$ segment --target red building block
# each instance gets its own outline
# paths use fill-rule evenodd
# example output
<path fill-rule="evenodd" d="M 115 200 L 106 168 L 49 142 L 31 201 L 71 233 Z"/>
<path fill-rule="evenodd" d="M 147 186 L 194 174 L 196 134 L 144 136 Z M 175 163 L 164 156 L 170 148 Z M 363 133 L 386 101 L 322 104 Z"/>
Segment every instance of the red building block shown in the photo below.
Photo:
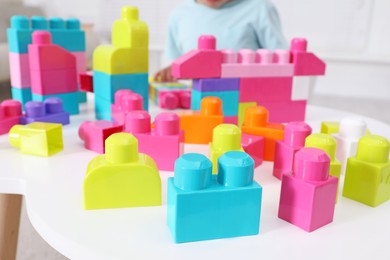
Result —
<path fill-rule="evenodd" d="M 294 65 L 294 75 L 304 76 L 315 75 L 325 75 L 326 66 L 325 62 L 320 59 L 314 54 L 307 51 L 307 40 L 302 38 L 294 38 L 291 43 L 290 49 L 292 62 Z"/>
<path fill-rule="evenodd" d="M 91 71 L 82 73 L 79 74 L 80 90 L 87 92 L 91 92 L 92 93 L 94 92 L 93 87 L 93 72 Z"/>
<path fill-rule="evenodd" d="M 12 100 L 10 99 L 8 100 L 4 100 L 0 105 L 0 135 L 4 134 L 9 132 L 13 125 L 20 124 L 20 118 L 22 115 L 22 106 L 20 102 L 16 100 Z"/>
<path fill-rule="evenodd" d="M 243 133 L 242 136 L 241 144 L 244 151 L 250 155 L 254 161 L 256 167 L 260 166 L 262 164 L 264 156 L 264 137 L 260 136 L 257 136 Z"/>

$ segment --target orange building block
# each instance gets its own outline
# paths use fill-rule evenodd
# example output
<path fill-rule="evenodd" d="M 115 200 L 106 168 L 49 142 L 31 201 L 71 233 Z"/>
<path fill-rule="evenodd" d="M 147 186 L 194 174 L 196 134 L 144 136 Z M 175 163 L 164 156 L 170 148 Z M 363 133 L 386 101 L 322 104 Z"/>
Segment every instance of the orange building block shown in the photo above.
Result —
<path fill-rule="evenodd" d="M 184 142 L 191 144 L 208 144 L 212 141 L 212 137 L 213 129 L 218 125 L 223 123 L 222 101 L 217 97 L 213 97 L 209 96 L 202 99 L 200 106 L 200 111 L 193 111 L 177 113 L 180 117 L 180 127 L 184 132 Z"/>
<path fill-rule="evenodd" d="M 243 133 L 255 135 L 264 137 L 264 161 L 273 161 L 274 159 L 276 140 L 283 140 L 284 136 L 284 125 L 275 123 L 268 123 L 268 111 L 265 107 L 259 106 L 253 106 L 246 109 L 244 117 L 244 122 L 241 128 Z"/>

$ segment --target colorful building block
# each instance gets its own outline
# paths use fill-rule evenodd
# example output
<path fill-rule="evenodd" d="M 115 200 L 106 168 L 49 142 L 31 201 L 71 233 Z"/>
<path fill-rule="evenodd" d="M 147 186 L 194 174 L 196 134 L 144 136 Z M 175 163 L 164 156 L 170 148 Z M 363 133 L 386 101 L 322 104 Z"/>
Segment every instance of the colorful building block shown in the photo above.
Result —
<path fill-rule="evenodd" d="M 390 199 L 390 164 L 389 155 L 390 145 L 388 140 L 382 136 L 374 135 L 363 136 L 359 141 L 356 156 L 348 158 L 343 191 L 343 196 L 367 205 L 372 207 L 376 207 Z"/>
<path fill-rule="evenodd" d="M 294 64 L 294 75 L 296 76 L 321 75 L 325 75 L 326 64 L 320 59 L 315 55 L 313 53 L 307 52 L 307 40 L 302 38 L 294 38 L 291 42 L 290 50 L 291 54 L 292 63 Z"/>
<path fill-rule="evenodd" d="M 29 124 L 35 122 L 39 122 L 56 123 L 66 125 L 70 123 L 69 114 L 63 110 L 63 101 L 59 98 L 47 98 L 44 102 L 36 101 L 30 101 L 25 104 L 25 114 L 20 119 L 20 124 Z"/>
<path fill-rule="evenodd" d="M 202 99 L 200 111 L 182 112 L 178 113 L 180 117 L 180 128 L 184 131 L 185 137 L 184 139 L 185 143 L 194 144 L 209 144 L 212 140 L 212 132 L 214 128 L 218 125 L 223 123 L 224 119 L 222 109 L 222 101 L 217 97 L 206 97 Z M 199 128 L 199 127 L 201 127 L 201 132 Z"/>
<path fill-rule="evenodd" d="M 0 103 L 0 135 L 4 134 L 9 132 L 9 131 L 14 125 L 19 124 L 20 124 L 20 118 L 22 115 L 22 106 L 20 102 L 16 100 L 12 100 L 10 99 L 8 100 L 4 100 L 4 101 Z"/>
<path fill-rule="evenodd" d="M 17 100 L 22 103 L 22 105 L 32 100 L 32 97 L 31 88 L 16 88 L 12 87 L 11 90 L 12 99 Z"/>
<path fill-rule="evenodd" d="M 222 101 L 222 106 L 223 114 L 226 116 L 237 116 L 238 110 L 239 91 L 229 91 L 207 92 L 200 92 L 196 90 L 192 90 L 191 97 L 191 109 L 194 110 L 199 110 L 201 101 L 203 98 L 211 96 L 220 98 Z"/>
<path fill-rule="evenodd" d="M 96 96 L 94 97 L 95 105 L 95 115 L 97 120 L 111 120 L 112 118 L 112 113 L 111 108 L 112 110 L 112 105 L 110 101 L 105 99 L 98 96 Z"/>
<path fill-rule="evenodd" d="M 281 124 L 269 123 L 268 118 L 268 110 L 264 107 L 258 106 L 250 107 L 245 111 L 245 115 L 244 122 L 241 128 L 242 132 L 248 134 L 264 137 L 264 161 L 274 161 L 275 149 L 276 141 L 283 140 L 284 134 L 284 126 Z"/>
<path fill-rule="evenodd" d="M 244 151 L 251 156 L 251 157 L 254 161 L 254 166 L 255 168 L 261 165 L 263 161 L 264 155 L 264 138 L 265 137 L 246 134 L 242 133 L 241 145 Z"/>
<path fill-rule="evenodd" d="M 9 141 L 11 145 L 19 149 L 22 153 L 27 154 L 47 157 L 59 152 L 63 150 L 62 124 L 35 122 L 27 125 L 15 125 L 10 129 L 9 134 Z"/>
<path fill-rule="evenodd" d="M 238 116 L 224 116 L 224 118 L 223 122 L 226 124 L 232 124 L 237 125 L 238 121 Z"/>
<path fill-rule="evenodd" d="M 194 79 L 193 82 L 192 89 L 201 92 L 212 92 L 231 91 L 239 91 L 240 89 L 240 79 L 236 78 L 207 78 L 205 79 Z"/>
<path fill-rule="evenodd" d="M 168 179 L 167 218 L 169 228 L 175 242 L 180 243 L 252 235 L 259 234 L 259 227 L 262 193 L 262 187 L 252 180 L 254 171 L 253 160 L 245 152 L 232 151 L 226 153 L 219 158 L 219 174 L 212 176 L 212 164 L 206 157 L 200 154 L 184 154 L 176 161 L 174 177 Z"/>
<path fill-rule="evenodd" d="M 70 52 L 81 52 L 85 53 L 86 49 L 85 33 L 80 27 L 80 21 L 74 18 L 70 18 L 65 20 L 57 17 L 53 17 L 48 20 L 49 25 L 49 29 L 53 39 L 53 43 L 59 45 L 65 49 Z"/>
<path fill-rule="evenodd" d="M 87 71 L 89 72 L 84 72 L 79 74 L 79 82 L 80 90 L 83 91 L 92 93 L 94 92 L 93 83 L 93 72 L 91 71 Z"/>
<path fill-rule="evenodd" d="M 312 133 L 312 128 L 307 123 L 300 121 L 295 121 L 287 124 L 284 130 L 284 139 L 276 142 L 275 151 L 275 156 L 273 168 L 273 174 L 276 178 L 281 179 L 283 174 L 288 174 L 292 172 L 293 168 L 294 156 L 300 149 L 304 147 L 306 137 Z"/>
<path fill-rule="evenodd" d="M 257 103 L 255 102 L 241 102 L 239 103 L 238 118 L 238 126 L 240 126 L 241 127 L 244 121 L 245 112 L 247 108 L 254 106 L 257 106 Z"/>
<path fill-rule="evenodd" d="M 118 133 L 123 131 L 123 124 L 119 124 L 114 122 L 103 120 L 93 121 L 95 122 L 86 121 L 81 124 L 78 131 L 78 134 L 80 138 L 84 143 L 85 148 L 96 152 L 104 155 L 105 150 L 104 148 L 105 140 L 114 133 Z"/>
<path fill-rule="evenodd" d="M 53 97 L 59 98 L 61 99 L 63 103 L 64 111 L 68 112 L 70 115 L 74 115 L 79 114 L 78 90 L 77 92 L 73 92 L 58 94 L 44 95 L 32 94 L 32 100 L 36 101 L 40 101 L 42 102 L 47 99 Z"/>
<path fill-rule="evenodd" d="M 229 124 L 220 124 L 213 129 L 213 136 L 212 141 L 210 144 L 210 155 L 211 161 L 213 165 L 212 169 L 212 173 L 215 174 L 218 172 L 218 159 L 225 153 L 229 151 L 244 151 L 241 145 L 241 132 L 240 128 L 235 125 Z"/>
<path fill-rule="evenodd" d="M 330 158 L 324 151 L 314 148 L 303 148 L 296 153 L 293 174 L 283 174 L 282 179 L 278 217 L 309 232 L 311 232 L 333 221 L 335 205 L 338 179 L 329 175 L 329 168 Z"/>
<path fill-rule="evenodd" d="M 28 18 L 24 16 L 11 16 L 10 26 L 7 30 L 7 36 L 9 51 L 13 53 L 24 54 L 28 53 L 28 46 L 31 42 L 31 35 L 33 30 L 30 26 L 30 22 Z"/>
<path fill-rule="evenodd" d="M 30 78 L 30 73 L 29 60 L 28 53 L 21 54 L 17 53 L 14 53 L 10 52 L 9 55 L 9 64 L 10 72 L 11 86 L 15 87 L 16 88 L 29 88 L 31 87 Z"/>
<path fill-rule="evenodd" d="M 335 134 L 339 132 L 339 122 L 321 122 L 321 127 L 320 132 L 326 134 Z"/>
<path fill-rule="evenodd" d="M 112 119 L 116 122 L 121 124 L 125 124 L 125 119 L 128 113 L 132 111 L 139 110 L 143 110 L 143 98 L 138 94 L 131 91 L 132 90 L 120 89 L 122 90 L 118 90 L 115 94 L 115 101 L 111 108 Z"/>
<path fill-rule="evenodd" d="M 149 78 L 149 91 L 150 99 L 157 105 L 162 108 L 169 109 L 183 108 L 186 109 L 190 108 L 191 104 L 191 88 L 187 85 L 180 82 L 156 82 L 152 80 L 154 79 Z"/>
<path fill-rule="evenodd" d="M 295 121 L 304 121 L 305 117 L 307 101 L 305 100 L 297 100 L 295 101 L 283 101 L 261 102 L 257 105 L 264 106 L 269 112 L 269 120 L 273 122 L 280 123 Z"/>
<path fill-rule="evenodd" d="M 132 111 L 126 115 L 125 131 L 134 135 L 138 141 L 139 151 L 148 155 L 155 161 L 159 170 L 166 171 L 173 171 L 175 160 L 183 154 L 184 148 L 184 132 L 180 128 L 180 117 L 176 114 L 167 112 L 158 114 L 155 119 L 153 129 L 151 129 L 151 122 L 150 115 L 145 111 Z"/>
<path fill-rule="evenodd" d="M 105 154 L 98 156 L 91 160 L 88 166 L 83 186 L 84 194 L 84 208 L 88 210 L 95 209 L 123 208 L 128 207 L 153 206 L 157 206 L 161 205 L 161 181 L 157 167 L 153 159 L 146 155 L 138 152 L 138 143 L 136 138 L 130 134 L 126 133 L 115 133 L 106 139 L 105 144 Z"/>

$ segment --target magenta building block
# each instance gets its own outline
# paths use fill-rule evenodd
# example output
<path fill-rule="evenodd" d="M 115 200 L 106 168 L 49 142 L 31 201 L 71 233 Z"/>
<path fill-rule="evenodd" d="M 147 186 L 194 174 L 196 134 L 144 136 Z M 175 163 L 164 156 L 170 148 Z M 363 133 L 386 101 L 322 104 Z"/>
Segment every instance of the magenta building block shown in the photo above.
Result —
<path fill-rule="evenodd" d="M 152 157 L 155 161 L 159 170 L 166 171 L 173 171 L 175 161 L 183 154 L 184 144 L 184 132 L 180 128 L 180 117 L 175 113 L 168 113 L 170 112 L 161 113 L 156 116 L 153 129 L 151 129 L 150 116 L 147 111 L 132 111 L 126 116 L 125 131 L 134 135 L 138 140 L 138 144 L 139 152 L 144 153 Z"/>
<path fill-rule="evenodd" d="M 116 92 L 114 98 L 114 103 L 111 107 L 112 119 L 116 122 L 121 124 L 125 124 L 125 118 L 128 113 L 132 111 L 139 110 L 143 110 L 143 100 L 142 96 L 127 89 L 121 89 Z"/>
<path fill-rule="evenodd" d="M 242 102 L 257 102 L 257 103 L 273 101 L 290 101 L 292 94 L 292 84 L 293 82 L 292 77 L 258 77 L 254 78 L 240 78 L 240 88 L 239 101 Z"/>
<path fill-rule="evenodd" d="M 266 107 L 269 112 L 269 121 L 277 123 L 282 123 L 294 121 L 304 121 L 305 119 L 306 106 L 307 102 L 306 100 L 299 100 L 295 101 L 278 101 L 262 102 L 258 103 L 258 105 Z"/>
<path fill-rule="evenodd" d="M 10 99 L 8 99 L 0 103 L 0 135 L 8 133 L 11 128 L 15 125 L 20 123 L 20 118 L 22 115 L 22 105 L 19 101 Z"/>
<path fill-rule="evenodd" d="M 291 174 L 283 174 L 282 179 L 278 217 L 309 232 L 311 232 L 333 221 L 336 199 L 338 178 L 329 175 L 330 159 L 328 155 L 322 150 L 314 148 L 303 148 L 297 152 L 294 161 L 294 168 Z"/>
<path fill-rule="evenodd" d="M 223 120 L 224 124 L 233 124 L 237 125 L 238 123 L 238 116 L 224 116 Z"/>
<path fill-rule="evenodd" d="M 30 101 L 25 104 L 25 115 L 20 118 L 20 124 L 29 124 L 33 122 L 37 122 L 58 123 L 64 125 L 66 125 L 70 123 L 69 113 L 64 111 L 63 107 L 63 103 L 61 99 L 53 97 L 51 98 L 47 98 L 44 102 L 36 101 Z"/>
<path fill-rule="evenodd" d="M 290 48 L 292 59 L 294 66 L 294 75 L 303 76 L 308 76 L 323 75 L 325 74 L 326 66 L 325 62 L 323 61 L 314 54 L 307 51 L 307 43 L 306 39 L 300 38 L 294 38 L 291 42 L 291 46 Z"/>
<path fill-rule="evenodd" d="M 174 90 L 170 90 L 166 89 L 168 90 L 158 90 L 158 103 L 160 108 L 169 109 L 179 109 L 177 108 L 189 109 L 191 105 L 191 91 L 190 89 L 182 90 L 178 89 Z"/>
<path fill-rule="evenodd" d="M 242 133 L 241 145 L 245 152 L 247 153 L 251 156 L 254 161 L 254 166 L 257 167 L 261 165 L 263 161 L 264 153 L 264 137 L 260 136 L 258 136 Z"/>
<path fill-rule="evenodd" d="M 115 133 L 123 132 L 123 125 L 109 121 L 103 120 L 93 121 L 95 122 L 86 121 L 81 124 L 78 131 L 80 139 L 84 141 L 85 148 L 96 152 L 104 155 L 105 149 L 105 140 L 111 135 Z"/>
<path fill-rule="evenodd" d="M 29 58 L 27 52 L 26 54 L 12 53 L 10 51 L 9 56 L 9 62 L 10 72 L 11 86 L 15 88 L 30 88 L 31 86 L 30 79 L 30 75 Z"/>
<path fill-rule="evenodd" d="M 287 124 L 284 130 L 284 139 L 276 142 L 275 151 L 274 165 L 273 170 L 273 174 L 276 178 L 281 179 L 283 174 L 287 174 L 292 172 L 295 153 L 305 146 L 305 138 L 312 133 L 312 129 L 307 123 L 300 121 L 295 121 Z"/>

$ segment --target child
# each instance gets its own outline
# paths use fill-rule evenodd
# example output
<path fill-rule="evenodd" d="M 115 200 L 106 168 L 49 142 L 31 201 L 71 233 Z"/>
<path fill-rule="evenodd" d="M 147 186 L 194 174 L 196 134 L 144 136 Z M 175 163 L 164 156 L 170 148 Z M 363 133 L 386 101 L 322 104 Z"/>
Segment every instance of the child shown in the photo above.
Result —
<path fill-rule="evenodd" d="M 255 50 L 260 48 L 273 49 L 287 49 L 288 45 L 282 33 L 278 14 L 272 3 L 268 0 L 186 0 L 172 12 L 169 21 L 168 35 L 165 53 L 166 58 L 172 61 L 191 50 L 196 49 L 198 36 L 205 34 L 209 34 L 214 35 L 217 39 L 217 49 L 232 49 L 237 50 L 246 48 Z M 170 81 L 174 80 L 171 75 L 170 66 L 154 74 L 155 79 L 161 81 Z"/>

